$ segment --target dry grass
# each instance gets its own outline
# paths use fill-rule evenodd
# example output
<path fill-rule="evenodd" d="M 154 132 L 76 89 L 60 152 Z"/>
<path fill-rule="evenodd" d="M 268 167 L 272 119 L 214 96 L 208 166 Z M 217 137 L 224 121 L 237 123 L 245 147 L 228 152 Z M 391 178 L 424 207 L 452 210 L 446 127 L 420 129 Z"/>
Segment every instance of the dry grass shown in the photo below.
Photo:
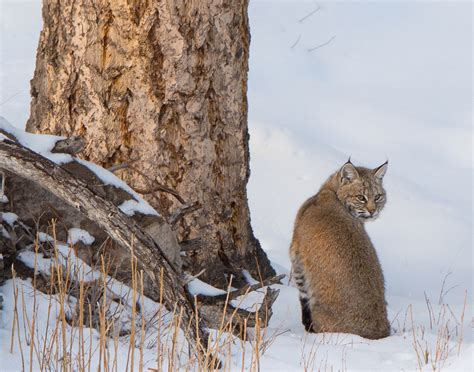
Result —
<path fill-rule="evenodd" d="M 50 245 L 51 266 L 46 269 L 38 264 L 45 249 L 38 240 L 34 247 L 34 275 L 30 286 L 23 285 L 13 269 L 13 313 L 11 327 L 10 352 L 19 352 L 21 359 L 22 370 L 105 371 L 208 371 L 220 366 L 222 371 L 228 371 L 240 364 L 242 371 L 260 371 L 262 357 L 280 335 L 288 331 L 270 331 L 262 326 L 267 315 L 263 311 L 254 328 L 248 330 L 244 324 L 243 339 L 232 336 L 233 316 L 228 319 L 223 316 L 218 330 L 211 331 L 208 340 L 196 340 L 197 347 L 193 347 L 185 341 L 182 324 L 183 309 L 175 306 L 171 311 L 160 305 L 163 299 L 163 288 L 160 288 L 160 304 L 152 304 L 144 295 L 144 274 L 137 269 L 137 261 L 132 259 L 130 286 L 126 286 L 112 279 L 110 273 L 111 267 L 103 257 L 97 267 L 91 268 L 75 256 L 73 246 L 65 253 L 54 240 Z M 425 299 L 429 320 L 426 324 L 416 324 L 412 306 L 398 313 L 393 321 L 400 336 L 410 335 L 419 370 L 430 368 L 434 371 L 442 370 L 447 358 L 460 353 L 463 336 L 467 294 L 462 311 L 458 316 L 445 301 L 446 294 L 451 289 L 445 289 L 444 282 L 436 307 L 426 295 Z M 326 344 L 342 347 L 340 370 L 347 370 L 347 348 L 354 347 L 353 342 L 346 342 L 349 335 L 337 334 L 324 334 L 314 337 L 305 334 L 302 340 L 300 367 L 306 371 L 317 371 L 333 370 L 324 351 Z M 207 348 L 202 347 L 204 343 L 208 344 Z"/>
<path fill-rule="evenodd" d="M 223 315 L 220 329 L 210 332 L 209 340 L 196 339 L 196 347 L 191 347 L 185 340 L 182 329 L 183 309 L 176 307 L 171 311 L 156 303 L 153 313 L 148 313 L 144 293 L 143 272 L 137 270 L 137 261 L 132 259 L 131 285 L 117 290 L 118 282 L 109 277 L 110 267 L 103 256 L 99 265 L 92 270 L 74 254 L 74 250 L 71 246 L 66 257 L 55 240 L 50 243 L 51 266 L 46 269 L 37 265 L 45 248 L 38 240 L 35 245 L 34 274 L 31 284 L 31 293 L 18 278 L 13 267 L 13 314 L 11 328 L 10 352 L 18 351 L 21 356 L 22 369 L 46 371 L 54 370 L 71 371 L 143 371 L 146 365 L 148 371 L 206 371 L 220 366 L 223 371 L 231 370 L 233 358 L 246 366 L 246 370 L 257 371 L 260 367 L 260 357 L 270 346 L 279 334 L 267 335 L 267 330 L 260 327 L 260 320 L 250 333 L 245 329 L 244 341 L 231 335 L 233 316 L 227 321 Z M 38 289 L 37 276 L 47 279 L 48 285 Z M 163 298 L 163 288 L 160 288 L 160 305 Z M 207 348 L 202 347 L 204 340 L 209 344 Z M 248 333 L 252 338 L 246 339 Z"/>
<path fill-rule="evenodd" d="M 419 371 L 424 370 L 427 365 L 434 371 L 441 371 L 449 357 L 460 354 L 463 337 L 464 320 L 467 302 L 467 291 L 465 291 L 464 302 L 459 319 L 449 305 L 445 301 L 446 295 L 452 288 L 446 290 L 445 286 L 448 275 L 444 278 L 440 293 L 436 312 L 429 298 L 425 292 L 425 301 L 429 318 L 429 327 L 424 325 L 417 325 L 414 320 L 413 315 L 413 309 L 411 305 L 407 308 L 403 329 L 404 331 L 407 314 L 409 314 L 411 328 L 412 344 L 417 360 Z"/>

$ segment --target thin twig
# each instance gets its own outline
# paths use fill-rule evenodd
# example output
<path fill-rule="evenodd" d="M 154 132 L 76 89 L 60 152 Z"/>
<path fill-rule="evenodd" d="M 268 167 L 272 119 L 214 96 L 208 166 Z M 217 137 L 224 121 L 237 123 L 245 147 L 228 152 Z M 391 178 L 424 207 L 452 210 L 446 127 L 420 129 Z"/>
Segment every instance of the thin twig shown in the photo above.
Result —
<path fill-rule="evenodd" d="M 140 160 L 139 158 L 135 158 L 137 159 L 132 159 L 126 162 L 116 164 L 111 166 L 112 167 L 107 168 L 107 170 L 113 173 L 119 170 L 130 167 L 130 165 Z"/>
<path fill-rule="evenodd" d="M 134 190 L 139 193 L 144 195 L 153 193 L 158 192 L 165 192 L 170 194 L 174 196 L 181 204 L 185 204 L 185 202 L 183 198 L 174 190 L 167 187 L 152 179 L 141 171 L 135 167 L 131 166 L 129 166 L 132 170 L 139 174 L 146 179 L 150 181 L 153 185 L 154 186 L 150 189 L 142 189 L 135 187 L 133 187 Z"/>
<path fill-rule="evenodd" d="M 169 224 L 173 226 L 182 219 L 185 215 L 195 211 L 201 208 L 201 205 L 197 202 L 193 202 L 195 203 L 185 204 L 179 208 L 174 212 L 172 214 L 169 218 Z"/>
<path fill-rule="evenodd" d="M 302 34 L 300 33 L 298 36 L 298 37 L 294 43 L 292 44 L 290 48 L 293 49 L 294 49 L 301 39 Z"/>
<path fill-rule="evenodd" d="M 307 19 L 316 13 L 320 10 L 321 10 L 321 8 L 318 4 L 317 7 L 317 8 L 312 11 L 302 18 L 297 21 L 300 23 L 302 23 Z"/>
<path fill-rule="evenodd" d="M 22 93 L 26 91 L 26 89 L 23 89 L 10 96 L 5 100 L 0 103 L 0 107 L 1 106 L 8 102 L 15 97 Z"/>
<path fill-rule="evenodd" d="M 443 300 L 445 295 L 444 290 L 446 283 L 446 282 L 448 278 L 452 273 L 453 272 L 448 272 L 445 276 L 443 280 L 442 285 L 440 292 L 438 303 L 440 306 L 443 302 Z"/>
<path fill-rule="evenodd" d="M 134 188 L 135 191 L 141 194 L 145 195 L 154 193 L 159 192 L 164 192 L 168 193 L 172 195 L 179 201 L 183 204 L 185 204 L 184 200 L 176 191 L 165 186 L 160 184 L 156 184 L 153 188 L 149 189 L 142 189 L 135 187 Z"/>
<path fill-rule="evenodd" d="M 207 269 L 202 269 L 201 271 L 194 275 L 190 275 L 188 274 L 185 279 L 184 285 L 188 284 L 189 283 L 195 279 L 196 279 L 203 274 L 206 270 Z"/>
<path fill-rule="evenodd" d="M 308 49 L 308 52 L 312 52 L 313 51 L 321 48 L 331 43 L 336 37 L 336 35 L 333 36 L 327 41 L 312 48 Z"/>

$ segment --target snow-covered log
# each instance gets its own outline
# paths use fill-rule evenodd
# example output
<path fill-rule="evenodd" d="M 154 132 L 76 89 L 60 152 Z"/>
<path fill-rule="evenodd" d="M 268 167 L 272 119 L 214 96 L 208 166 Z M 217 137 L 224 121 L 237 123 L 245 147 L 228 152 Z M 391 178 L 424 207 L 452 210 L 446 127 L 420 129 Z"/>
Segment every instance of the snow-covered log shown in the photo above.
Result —
<path fill-rule="evenodd" d="M 8 178 L 15 178 L 27 183 L 36 185 L 47 193 L 66 204 L 75 211 L 74 215 L 84 216 L 102 229 L 118 246 L 127 248 L 137 259 L 138 265 L 147 275 L 157 293 L 161 286 L 160 279 L 162 271 L 163 285 L 163 297 L 164 303 L 170 310 L 176 305 L 183 307 L 183 328 L 190 343 L 194 344 L 198 336 L 200 340 L 208 340 L 204 322 L 195 325 L 194 304 L 186 289 L 180 268 L 164 253 L 165 249 L 144 229 L 126 214 L 145 207 L 140 205 L 141 199 L 136 198 L 121 208 L 95 191 L 93 187 L 74 175 L 64 165 L 60 165 L 24 146 L 20 143 L 4 137 L 0 142 L 0 170 L 6 171 L 7 185 L 4 190 L 7 198 L 14 198 L 13 194 L 8 192 Z M 40 195 L 34 195 L 29 188 L 31 196 L 38 204 Z M 150 230 L 160 230 L 160 226 L 156 225 Z"/>
<path fill-rule="evenodd" d="M 2 246 L 9 247 L 7 262 L 11 262 L 12 252 L 23 249 L 35 239 L 35 232 L 51 233 L 51 220 L 56 220 L 54 235 L 57 240 L 73 244 L 77 255 L 88 264 L 93 265 L 105 254 L 114 265 L 114 277 L 126 283 L 130 280 L 130 254 L 132 250 L 145 274 L 144 293 L 156 301 L 160 298 L 159 272 L 164 269 L 164 303 L 171 310 L 176 303 L 185 307 L 188 321 L 195 322 L 193 294 L 198 296 L 197 301 L 200 317 L 199 331 L 201 341 L 205 333 L 201 327 L 220 328 L 223 311 L 226 322 L 232 320 L 232 332 L 241 336 L 245 326 L 252 327 L 256 325 L 258 316 L 260 326 L 266 326 L 272 314 L 271 307 L 278 295 L 278 291 L 267 288 L 258 311 L 249 311 L 226 299 L 226 295 L 214 296 L 189 292 L 186 287 L 190 277 L 182 271 L 181 254 L 189 250 L 197 249 L 195 244 L 178 243 L 172 227 L 174 221 L 189 208 L 196 208 L 194 204 L 184 206 L 166 219 L 160 215 L 131 188 L 108 171 L 94 164 L 71 156 L 81 150 L 81 138 L 67 138 L 55 136 L 29 134 L 14 128 L 0 116 L 0 169 L 2 176 L 2 214 L 14 212 L 23 226 L 30 229 L 28 238 L 21 243 L 15 238 Z M 263 283 L 246 286 L 230 293 L 229 300 L 278 281 L 282 277 L 275 277 Z"/>

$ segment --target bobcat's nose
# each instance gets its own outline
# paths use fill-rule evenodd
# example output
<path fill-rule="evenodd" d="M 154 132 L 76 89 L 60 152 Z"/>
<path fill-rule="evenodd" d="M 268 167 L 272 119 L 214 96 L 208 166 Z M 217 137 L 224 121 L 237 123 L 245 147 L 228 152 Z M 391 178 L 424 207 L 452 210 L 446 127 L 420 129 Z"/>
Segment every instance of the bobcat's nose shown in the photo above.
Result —
<path fill-rule="evenodd" d="M 367 206 L 367 210 L 371 216 L 375 213 L 376 209 L 375 206 L 369 205 Z"/>

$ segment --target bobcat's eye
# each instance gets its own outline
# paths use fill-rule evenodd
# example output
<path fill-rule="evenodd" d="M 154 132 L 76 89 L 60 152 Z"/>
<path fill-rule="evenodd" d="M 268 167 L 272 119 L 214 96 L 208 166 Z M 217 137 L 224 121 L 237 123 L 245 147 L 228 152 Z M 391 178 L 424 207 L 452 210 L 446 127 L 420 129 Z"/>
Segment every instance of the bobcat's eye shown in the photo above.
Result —
<path fill-rule="evenodd" d="M 374 199 L 376 201 L 380 201 L 383 197 L 383 195 L 381 194 L 377 194 Z"/>
<path fill-rule="evenodd" d="M 365 196 L 360 194 L 361 195 L 358 195 L 356 196 L 358 200 L 362 202 L 366 202 L 366 200 L 367 200 Z"/>

